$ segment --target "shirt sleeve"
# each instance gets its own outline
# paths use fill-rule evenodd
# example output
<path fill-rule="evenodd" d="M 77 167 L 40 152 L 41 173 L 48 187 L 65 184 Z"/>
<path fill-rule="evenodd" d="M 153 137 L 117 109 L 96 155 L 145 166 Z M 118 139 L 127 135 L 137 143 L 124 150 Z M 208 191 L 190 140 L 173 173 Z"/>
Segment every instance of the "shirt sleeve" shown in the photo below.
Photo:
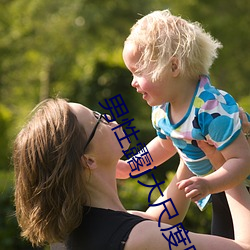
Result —
<path fill-rule="evenodd" d="M 153 127 L 156 131 L 157 136 L 158 136 L 162 139 L 167 139 L 169 135 L 168 130 L 169 132 L 170 125 L 168 121 L 168 119 L 166 119 L 167 115 L 166 110 L 166 104 L 161 106 L 156 106 L 152 108 L 151 118 Z"/>
<path fill-rule="evenodd" d="M 208 142 L 213 145 L 219 150 L 222 150 L 232 143 L 236 139 L 240 133 L 241 129 L 241 122 L 239 116 L 239 110 L 237 104 L 231 95 L 221 90 L 214 94 L 214 98 L 210 98 L 204 102 L 198 113 L 198 122 L 202 132 Z"/>

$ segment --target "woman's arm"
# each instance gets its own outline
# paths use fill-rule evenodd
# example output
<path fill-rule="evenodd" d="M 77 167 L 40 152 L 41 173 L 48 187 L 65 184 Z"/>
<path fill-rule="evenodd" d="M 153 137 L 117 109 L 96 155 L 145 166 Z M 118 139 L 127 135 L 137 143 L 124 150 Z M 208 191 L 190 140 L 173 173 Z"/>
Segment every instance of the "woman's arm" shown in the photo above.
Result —
<path fill-rule="evenodd" d="M 235 236 L 235 240 L 225 238 L 211 235 L 193 233 L 188 231 L 187 235 L 185 235 L 184 230 L 179 230 L 175 227 L 162 223 L 159 226 L 157 222 L 153 221 L 145 221 L 136 225 L 131 232 L 125 246 L 125 250 L 135 250 L 154 249 L 161 250 L 170 249 L 169 245 L 169 241 L 173 243 L 175 240 L 177 244 L 176 246 L 171 245 L 173 250 L 174 249 L 178 250 L 189 249 L 205 250 L 216 249 L 250 250 L 249 224 L 250 222 L 250 197 L 246 189 L 243 185 L 241 185 L 226 191 L 229 206 L 232 214 Z M 185 245 L 183 241 L 178 243 L 178 239 L 182 239 L 181 235 L 186 238 Z M 192 246 L 196 248 L 187 248 Z M 165 231 L 162 229 L 168 229 Z M 177 240 L 177 234 L 179 237 Z"/>
<path fill-rule="evenodd" d="M 235 240 L 226 239 L 221 237 L 189 232 L 188 235 L 191 241 L 190 245 L 194 245 L 195 248 L 190 249 L 202 249 L 202 250 L 219 249 L 250 250 L 249 224 L 250 222 L 250 197 L 248 192 L 244 185 L 240 185 L 226 191 L 226 193 L 233 220 L 235 236 Z M 125 250 L 155 249 L 159 250 L 164 249 L 169 249 L 169 243 L 165 238 L 170 239 L 170 234 L 175 235 L 173 231 L 159 231 L 163 228 L 168 228 L 172 226 L 162 223 L 160 228 L 157 222 L 151 221 L 146 221 L 136 225 L 131 232 L 128 240 L 125 246 Z M 220 152 L 215 150 L 213 147 L 204 142 L 201 142 L 200 146 L 208 156 L 210 160 L 213 160 L 215 164 L 219 163 L 218 166 L 221 166 L 225 161 Z M 179 243 L 175 249 L 182 249 L 189 247 Z M 178 169 L 186 170 L 185 166 L 182 162 Z M 147 213 L 153 215 L 152 218 L 156 218 L 157 212 L 155 213 Z M 170 185 L 176 182 L 174 177 L 174 179 Z M 248 128 L 250 128 L 250 123 L 248 123 Z M 164 233 L 166 238 L 161 234 Z M 172 237 L 171 241 L 175 240 Z M 168 192 L 164 192 L 166 195 Z M 180 175 L 179 177 L 184 177 Z"/>
<path fill-rule="evenodd" d="M 170 249 L 169 245 L 169 241 L 173 243 L 176 241 L 176 246 L 171 245 L 173 249 L 180 250 L 187 249 L 192 246 L 196 248 L 189 248 L 190 249 L 204 250 L 217 249 L 249 250 L 250 250 L 250 240 L 248 227 L 250 222 L 250 195 L 247 196 L 247 189 L 241 185 L 226 191 L 227 196 L 230 209 L 232 214 L 235 232 L 235 240 L 210 235 L 193 233 L 188 231 L 187 236 L 182 228 L 181 230 L 166 224 L 161 223 L 159 228 L 158 223 L 153 221 L 145 221 L 136 225 L 131 232 L 125 246 L 125 250 L 135 250 L 154 249 L 161 250 Z M 178 242 L 178 239 L 182 239 L 181 235 L 187 240 L 185 242 Z M 161 229 L 168 229 L 165 231 Z M 177 234 L 179 237 L 177 240 Z"/>

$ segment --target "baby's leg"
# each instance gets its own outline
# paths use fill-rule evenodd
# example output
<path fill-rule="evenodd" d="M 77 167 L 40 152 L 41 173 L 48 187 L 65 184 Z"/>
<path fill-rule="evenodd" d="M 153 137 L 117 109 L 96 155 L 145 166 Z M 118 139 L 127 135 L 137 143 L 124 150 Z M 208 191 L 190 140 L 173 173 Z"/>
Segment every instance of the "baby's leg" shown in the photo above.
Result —
<path fill-rule="evenodd" d="M 187 179 L 195 175 L 188 169 L 188 168 L 180 158 L 180 162 L 177 170 L 176 173 L 167 190 L 169 198 L 170 196 L 179 214 L 177 221 L 174 221 L 175 218 L 171 219 L 171 224 L 176 224 L 183 221 L 189 208 L 190 203 L 190 199 L 186 198 L 186 195 L 184 191 L 178 189 L 176 183 L 182 180 Z"/>
<path fill-rule="evenodd" d="M 168 186 L 164 192 L 164 196 L 159 197 L 155 203 L 157 204 L 171 198 L 175 207 L 179 214 L 179 215 L 169 220 L 167 213 L 164 213 L 161 219 L 161 222 L 167 223 L 173 225 L 177 224 L 181 222 L 182 222 L 185 217 L 189 207 L 190 203 L 190 199 L 187 199 L 183 190 L 179 190 L 177 187 L 176 183 L 180 181 L 181 180 L 190 178 L 190 177 L 194 175 L 191 173 L 183 162 L 181 159 L 179 166 L 175 175 Z M 147 210 L 147 214 L 154 216 L 157 214 L 161 215 L 161 213 L 164 209 L 163 205 L 155 207 L 151 207 Z M 168 204 L 166 204 L 170 214 L 175 214 L 174 208 L 167 203 Z"/>

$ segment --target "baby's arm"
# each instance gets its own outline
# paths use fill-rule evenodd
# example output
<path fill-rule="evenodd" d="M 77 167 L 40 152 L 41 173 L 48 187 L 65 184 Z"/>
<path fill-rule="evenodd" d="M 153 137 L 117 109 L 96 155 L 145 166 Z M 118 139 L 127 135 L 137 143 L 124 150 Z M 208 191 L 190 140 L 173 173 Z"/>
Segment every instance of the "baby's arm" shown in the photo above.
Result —
<path fill-rule="evenodd" d="M 155 167 L 153 166 L 158 166 L 172 157 L 176 152 L 176 150 L 172 143 L 173 142 L 169 139 L 164 140 L 158 137 L 156 137 L 146 145 L 147 148 L 153 160 L 152 164 L 148 166 L 146 165 L 142 167 L 141 171 L 137 170 L 133 171 L 133 175 L 146 171 L 146 170 Z M 120 179 L 124 179 L 128 178 L 130 173 L 131 173 L 131 169 L 129 164 L 128 161 L 120 160 L 117 165 L 116 176 L 116 178 Z"/>
<path fill-rule="evenodd" d="M 190 179 L 184 180 L 178 183 L 178 187 L 185 190 L 186 196 L 194 201 L 196 201 L 209 194 L 220 192 L 231 188 L 243 182 L 247 177 L 250 173 L 250 150 L 249 145 L 246 140 L 242 132 L 235 140 L 233 143 L 220 152 L 225 160 L 224 164 L 216 171 L 204 177 L 191 177 Z M 223 158 L 213 159 L 218 162 L 223 163 Z"/>
<path fill-rule="evenodd" d="M 153 203 L 156 204 L 162 203 L 170 198 L 171 198 L 174 205 L 179 214 L 179 215 L 169 219 L 168 213 L 164 213 L 161 218 L 161 222 L 168 223 L 172 225 L 182 222 L 185 217 L 187 211 L 191 200 L 186 198 L 185 193 L 177 188 L 176 183 L 181 180 L 186 179 L 194 175 L 192 174 L 181 159 L 177 170 L 175 175 L 163 193 L 163 196 L 161 196 Z M 161 214 L 166 208 L 163 206 L 165 205 L 167 207 L 169 214 L 173 215 L 176 213 L 171 203 L 167 201 L 164 205 L 154 206 L 150 206 L 146 212 L 136 211 L 128 211 L 131 213 L 146 218 L 153 220 L 158 221 Z"/>

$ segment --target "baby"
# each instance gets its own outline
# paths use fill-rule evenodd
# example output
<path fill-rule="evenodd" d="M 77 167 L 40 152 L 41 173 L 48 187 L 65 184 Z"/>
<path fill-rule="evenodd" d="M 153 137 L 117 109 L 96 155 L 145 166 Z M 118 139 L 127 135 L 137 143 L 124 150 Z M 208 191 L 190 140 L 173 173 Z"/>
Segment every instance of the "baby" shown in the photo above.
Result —
<path fill-rule="evenodd" d="M 221 43 L 204 30 L 198 22 L 193 23 L 171 14 L 169 10 L 151 12 L 136 22 L 125 42 L 123 53 L 123 58 L 126 66 L 133 75 L 132 85 L 152 109 L 152 123 L 157 133 L 157 137 L 150 142 L 147 146 L 156 167 L 171 157 L 177 152 L 190 170 L 195 176 L 179 182 L 178 187 L 184 190 L 187 197 L 199 202 L 202 210 L 209 199 L 209 194 L 218 193 L 237 185 L 244 181 L 250 175 L 250 153 L 249 146 L 241 129 L 238 106 L 232 96 L 225 91 L 219 90 L 212 86 L 208 71 L 217 55 L 217 50 L 222 47 Z M 212 170 L 212 165 L 198 145 L 198 141 L 205 141 L 217 148 L 225 159 L 225 163 L 216 171 Z M 124 161 L 119 161 L 117 173 L 117 178 L 127 178 L 130 169 L 128 164 Z"/>

